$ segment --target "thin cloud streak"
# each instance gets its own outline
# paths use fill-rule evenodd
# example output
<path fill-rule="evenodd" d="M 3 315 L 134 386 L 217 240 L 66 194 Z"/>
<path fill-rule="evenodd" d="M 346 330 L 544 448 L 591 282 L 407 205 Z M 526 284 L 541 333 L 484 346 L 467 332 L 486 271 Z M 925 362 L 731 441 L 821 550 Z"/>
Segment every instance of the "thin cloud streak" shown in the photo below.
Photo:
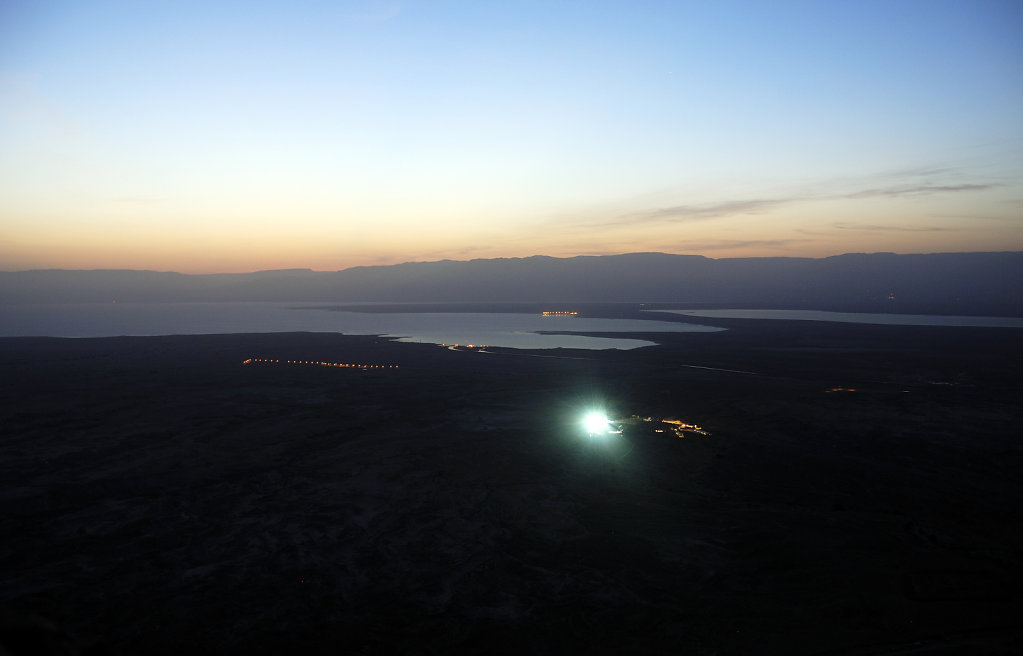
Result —
<path fill-rule="evenodd" d="M 1002 185 L 992 183 L 984 184 L 965 183 L 940 185 L 930 184 L 907 185 L 866 189 L 847 193 L 814 195 L 799 195 L 770 199 L 739 199 L 704 205 L 682 205 L 624 214 L 613 220 L 599 225 L 616 225 L 654 222 L 677 223 L 687 223 L 746 214 L 757 214 L 800 202 L 844 200 L 857 200 L 873 198 L 888 198 L 913 197 L 937 194 L 985 191 Z"/>
<path fill-rule="evenodd" d="M 997 187 L 997 184 L 970 184 L 948 185 L 925 185 L 917 185 L 865 190 L 836 197 L 842 199 L 857 199 L 883 197 L 892 198 L 927 195 L 938 193 L 948 193 L 982 191 Z"/>
<path fill-rule="evenodd" d="M 876 176 L 877 178 L 890 179 L 921 177 L 931 177 L 939 175 L 944 175 L 956 173 L 956 169 L 946 167 L 930 166 L 919 166 L 921 167 L 908 168 L 882 173 Z"/>
<path fill-rule="evenodd" d="M 775 239 L 771 240 L 719 240 L 699 242 L 695 241 L 684 242 L 676 245 L 681 250 L 698 250 L 702 251 L 715 250 L 728 250 L 752 247 L 770 247 L 787 246 L 793 244 L 811 242 L 816 240 L 806 239 Z"/>
<path fill-rule="evenodd" d="M 864 224 L 845 222 L 837 222 L 831 225 L 835 228 L 841 230 L 868 231 L 868 232 L 885 231 L 912 232 L 940 232 L 953 231 L 956 229 L 942 227 L 930 226 L 920 226 L 916 227 L 908 226 L 889 226 L 873 224 Z"/>
<path fill-rule="evenodd" d="M 662 219 L 667 222 L 678 223 L 692 222 L 740 214 L 755 214 L 775 207 L 793 202 L 798 199 L 745 199 L 707 205 L 683 205 L 623 215 L 616 221 L 609 222 L 608 225 L 639 222 Z"/>

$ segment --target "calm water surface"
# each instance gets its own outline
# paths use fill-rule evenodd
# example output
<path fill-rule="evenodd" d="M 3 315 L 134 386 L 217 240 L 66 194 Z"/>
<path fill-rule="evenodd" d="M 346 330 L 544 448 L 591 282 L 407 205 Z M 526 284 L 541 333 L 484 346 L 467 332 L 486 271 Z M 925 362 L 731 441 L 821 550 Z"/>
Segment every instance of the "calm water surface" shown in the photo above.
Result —
<path fill-rule="evenodd" d="M 0 305 L 0 336 L 100 337 L 129 335 L 138 336 L 283 332 L 321 332 L 398 337 L 400 341 L 455 344 L 479 344 L 515 348 L 631 349 L 655 344 L 651 341 L 576 335 L 546 335 L 538 331 L 607 332 L 710 332 L 724 330 L 716 327 L 651 320 L 603 319 L 575 317 L 545 318 L 535 314 L 513 313 L 371 313 L 345 311 L 316 304 L 274 303 L 113 303 L 105 304 Z"/>
<path fill-rule="evenodd" d="M 852 313 L 808 310 L 732 309 L 707 310 L 697 309 L 693 310 L 651 310 L 651 312 L 664 312 L 695 317 L 714 318 L 822 321 L 831 322 L 897 325 L 984 327 L 1023 327 L 1023 318 L 1013 317 L 958 316 L 896 314 L 880 313 Z"/>

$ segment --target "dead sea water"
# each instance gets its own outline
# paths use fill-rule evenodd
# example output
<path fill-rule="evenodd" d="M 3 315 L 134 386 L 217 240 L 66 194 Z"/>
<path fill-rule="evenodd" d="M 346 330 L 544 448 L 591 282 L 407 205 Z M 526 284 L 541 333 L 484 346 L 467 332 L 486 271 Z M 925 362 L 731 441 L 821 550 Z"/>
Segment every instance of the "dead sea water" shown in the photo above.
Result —
<path fill-rule="evenodd" d="M 590 318 L 585 317 L 545 318 L 536 313 L 452 312 L 412 312 L 376 313 L 345 311 L 316 304 L 240 303 L 120 303 L 98 304 L 33 304 L 0 306 L 0 336 L 92 337 L 295 332 L 329 332 L 358 335 L 380 335 L 398 338 L 402 341 L 448 344 L 482 344 L 501 347 L 532 349 L 561 348 L 599 349 L 631 349 L 655 344 L 645 340 L 570 334 L 547 334 L 543 332 L 600 333 L 713 332 L 723 328 L 693 324 L 652 320 Z"/>
<path fill-rule="evenodd" d="M 1005 327 L 1016 328 L 1023 327 L 1023 318 L 1015 317 L 967 316 L 839 312 L 811 310 L 735 309 L 688 309 L 686 310 L 649 310 L 653 312 L 676 314 L 689 317 L 710 318 L 813 321 L 885 325 L 940 326 L 983 327 Z"/>

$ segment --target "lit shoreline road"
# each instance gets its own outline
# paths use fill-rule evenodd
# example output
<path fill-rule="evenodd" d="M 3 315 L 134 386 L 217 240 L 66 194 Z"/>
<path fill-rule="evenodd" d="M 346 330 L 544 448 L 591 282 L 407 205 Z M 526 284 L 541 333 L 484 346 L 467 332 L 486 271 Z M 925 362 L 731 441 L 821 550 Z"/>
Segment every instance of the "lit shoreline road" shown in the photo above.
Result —
<path fill-rule="evenodd" d="M 293 360 L 287 360 L 260 358 L 248 358 L 241 363 L 244 365 L 255 363 L 264 364 L 280 364 L 309 365 L 342 368 L 351 368 L 363 370 L 392 369 L 399 369 L 398 365 L 365 364 L 357 363 L 348 363 L 317 361 Z"/>

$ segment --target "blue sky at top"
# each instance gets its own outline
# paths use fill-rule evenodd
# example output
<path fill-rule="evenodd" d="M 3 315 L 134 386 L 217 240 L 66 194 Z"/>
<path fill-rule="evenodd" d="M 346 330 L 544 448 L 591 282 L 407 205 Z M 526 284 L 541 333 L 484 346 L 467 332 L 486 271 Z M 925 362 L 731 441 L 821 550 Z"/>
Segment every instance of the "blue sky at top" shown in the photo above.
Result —
<path fill-rule="evenodd" d="M 0 3 L 0 269 L 44 266 L 161 268 L 206 271 L 302 266 L 331 269 L 367 263 L 426 259 L 661 250 L 709 255 L 825 255 L 855 250 L 929 251 L 1023 249 L 1023 44 L 1023 5 L 1013 2 L 914 2 L 599 3 L 463 2 L 223 3 Z"/>

